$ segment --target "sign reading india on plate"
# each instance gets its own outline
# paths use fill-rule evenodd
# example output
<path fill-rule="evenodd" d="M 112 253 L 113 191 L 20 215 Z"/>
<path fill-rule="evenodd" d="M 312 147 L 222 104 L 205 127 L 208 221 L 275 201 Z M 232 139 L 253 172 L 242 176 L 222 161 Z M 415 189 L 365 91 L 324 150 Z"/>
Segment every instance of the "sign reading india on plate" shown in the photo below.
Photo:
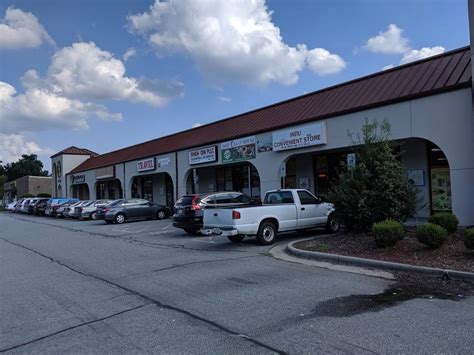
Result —
<path fill-rule="evenodd" d="M 273 142 L 273 151 L 280 151 L 317 145 L 326 144 L 326 131 L 325 122 L 319 122 L 297 128 L 293 128 L 277 131 L 272 134 Z"/>

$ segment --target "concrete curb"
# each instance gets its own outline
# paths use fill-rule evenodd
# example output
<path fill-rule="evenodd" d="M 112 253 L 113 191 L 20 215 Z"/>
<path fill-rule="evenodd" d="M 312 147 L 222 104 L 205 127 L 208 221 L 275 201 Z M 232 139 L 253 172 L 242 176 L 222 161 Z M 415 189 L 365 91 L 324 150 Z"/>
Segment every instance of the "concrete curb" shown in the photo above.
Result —
<path fill-rule="evenodd" d="M 286 246 L 286 252 L 294 256 L 306 259 L 329 262 L 335 264 L 349 265 L 354 266 L 370 268 L 374 268 L 392 271 L 411 272 L 421 273 L 436 276 L 448 276 L 449 278 L 463 280 L 474 281 L 474 273 L 444 269 L 425 267 L 384 261 L 347 256 L 302 250 L 294 247 L 294 244 L 302 241 L 314 239 L 312 237 L 300 240 L 291 242 Z"/>

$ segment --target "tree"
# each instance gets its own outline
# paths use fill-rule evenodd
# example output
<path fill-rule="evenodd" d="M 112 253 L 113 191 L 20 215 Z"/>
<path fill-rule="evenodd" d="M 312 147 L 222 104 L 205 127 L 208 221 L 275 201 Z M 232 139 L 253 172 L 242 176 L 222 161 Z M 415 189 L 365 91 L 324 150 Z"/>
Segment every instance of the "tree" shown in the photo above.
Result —
<path fill-rule="evenodd" d="M 7 177 L 7 181 L 11 181 L 24 176 L 48 176 L 49 174 L 48 170 L 43 170 L 43 163 L 38 159 L 37 155 L 33 154 L 28 155 L 24 154 L 17 162 L 13 162 L 5 165 L 4 167 Z"/>
<path fill-rule="evenodd" d="M 335 204 L 336 212 L 343 221 L 348 230 L 367 231 L 372 228 L 373 223 L 391 219 L 399 221 L 404 221 L 415 214 L 418 201 L 416 188 L 408 181 L 405 169 L 397 157 L 395 142 L 390 140 L 391 133 L 390 124 L 385 120 L 380 124 L 376 121 L 370 123 L 367 119 L 356 139 L 350 134 L 354 151 L 356 155 L 356 165 L 352 167 L 347 167 L 341 174 L 338 182 L 332 182 L 329 198 Z"/>

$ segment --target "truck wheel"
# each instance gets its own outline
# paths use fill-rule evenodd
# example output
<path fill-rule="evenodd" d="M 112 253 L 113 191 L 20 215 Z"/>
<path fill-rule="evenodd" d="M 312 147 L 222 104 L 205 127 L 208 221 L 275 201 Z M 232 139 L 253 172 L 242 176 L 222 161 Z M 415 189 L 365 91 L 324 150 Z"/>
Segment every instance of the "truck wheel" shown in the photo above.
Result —
<path fill-rule="evenodd" d="M 244 236 L 240 235 L 231 235 L 233 236 L 228 236 L 228 238 L 231 242 L 236 243 L 240 243 L 244 238 Z"/>
<path fill-rule="evenodd" d="M 340 227 L 340 223 L 338 219 L 336 217 L 334 213 L 331 213 L 328 217 L 327 223 L 325 228 L 328 233 L 337 233 Z"/>
<path fill-rule="evenodd" d="M 277 231 L 276 227 L 275 227 L 274 223 L 273 223 L 269 221 L 266 221 L 262 222 L 259 228 L 257 235 L 257 242 L 261 245 L 268 245 L 273 244 L 274 241 L 276 237 Z"/>

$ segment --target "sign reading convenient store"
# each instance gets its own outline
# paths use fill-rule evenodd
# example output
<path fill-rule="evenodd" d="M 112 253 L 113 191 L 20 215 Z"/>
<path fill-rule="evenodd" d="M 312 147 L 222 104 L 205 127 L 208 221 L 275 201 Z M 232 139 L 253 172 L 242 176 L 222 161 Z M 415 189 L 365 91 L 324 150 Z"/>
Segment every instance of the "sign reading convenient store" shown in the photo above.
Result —
<path fill-rule="evenodd" d="M 145 171 L 154 170 L 155 168 L 155 158 L 153 157 L 154 158 L 150 158 L 142 160 L 137 162 L 137 172 L 141 172 Z"/>
<path fill-rule="evenodd" d="M 210 146 L 212 147 L 208 147 L 189 151 L 189 164 L 192 165 L 204 163 L 209 162 L 213 162 L 217 161 L 217 146 Z"/>
<path fill-rule="evenodd" d="M 115 166 L 109 166 L 107 167 L 99 168 L 95 170 L 96 174 L 96 179 L 102 179 L 111 178 L 115 177 Z"/>
<path fill-rule="evenodd" d="M 85 183 L 85 175 L 73 175 L 71 176 L 72 184 L 76 184 Z"/>
<path fill-rule="evenodd" d="M 272 134 L 273 140 L 273 151 L 279 151 L 324 144 L 326 144 L 326 131 L 324 122 L 319 122 L 299 128 L 294 128 L 277 131 Z"/>
<path fill-rule="evenodd" d="M 222 156 L 222 162 L 224 163 L 240 161 L 244 160 L 255 159 L 256 153 L 256 140 L 255 136 L 250 136 L 252 137 L 247 137 L 225 142 L 221 144 Z"/>

